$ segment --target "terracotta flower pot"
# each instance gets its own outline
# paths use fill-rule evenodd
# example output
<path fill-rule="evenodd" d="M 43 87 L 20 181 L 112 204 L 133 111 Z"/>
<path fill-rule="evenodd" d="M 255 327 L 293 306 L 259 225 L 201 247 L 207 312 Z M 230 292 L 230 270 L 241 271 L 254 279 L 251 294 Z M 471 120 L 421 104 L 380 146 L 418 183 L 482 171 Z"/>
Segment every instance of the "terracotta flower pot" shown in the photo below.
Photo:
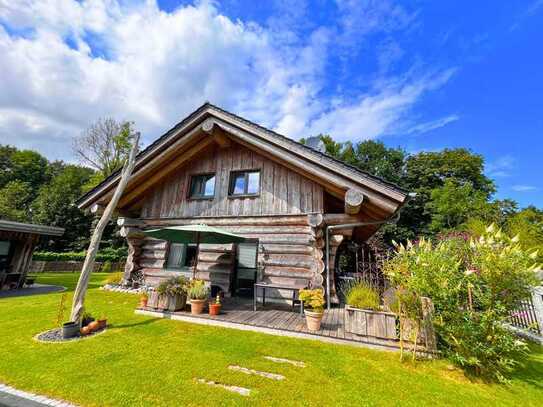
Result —
<path fill-rule="evenodd" d="M 209 306 L 209 315 L 219 315 L 221 310 L 222 304 L 210 303 Z"/>
<path fill-rule="evenodd" d="M 99 328 L 99 322 L 97 321 L 93 321 L 86 326 L 88 327 L 90 332 L 93 332 L 98 330 Z"/>
<path fill-rule="evenodd" d="M 87 335 L 91 333 L 91 329 L 90 329 L 89 325 L 82 327 L 80 330 L 81 335 Z"/>
<path fill-rule="evenodd" d="M 98 329 L 102 329 L 106 328 L 107 324 L 107 319 L 100 319 L 97 321 L 99 326 Z"/>
<path fill-rule="evenodd" d="M 193 315 L 197 315 L 202 313 L 203 312 L 206 300 L 201 300 L 193 299 L 190 301 L 191 305 L 191 312 Z"/>
<path fill-rule="evenodd" d="M 313 331 L 317 331 L 320 329 L 321 323 L 323 316 L 323 312 L 314 312 L 305 310 L 306 320 L 308 330 Z"/>

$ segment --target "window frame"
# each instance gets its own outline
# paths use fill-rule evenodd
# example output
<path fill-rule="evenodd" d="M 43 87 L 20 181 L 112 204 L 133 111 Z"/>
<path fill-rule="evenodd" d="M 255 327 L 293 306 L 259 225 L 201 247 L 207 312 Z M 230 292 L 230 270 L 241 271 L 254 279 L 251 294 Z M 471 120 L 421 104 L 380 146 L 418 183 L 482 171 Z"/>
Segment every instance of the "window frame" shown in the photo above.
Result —
<path fill-rule="evenodd" d="M 228 197 L 231 198 L 256 197 L 260 196 L 261 192 L 262 179 L 261 178 L 262 172 L 260 168 L 254 169 L 231 170 L 229 176 L 228 193 Z M 248 193 L 249 179 L 249 174 L 258 172 L 259 176 L 258 191 L 255 193 Z M 244 186 L 244 193 L 238 194 L 234 194 L 234 190 L 235 186 L 234 184 L 236 179 L 239 174 L 244 174 L 245 185 Z"/>
<path fill-rule="evenodd" d="M 166 258 L 164 264 L 163 269 L 168 271 L 185 272 L 192 270 L 193 266 L 189 265 L 186 265 L 187 257 L 187 250 L 189 246 L 197 247 L 197 244 L 193 243 L 181 243 L 169 242 L 167 248 Z M 183 246 L 182 250 L 181 259 L 181 265 L 177 266 L 172 266 L 169 264 L 169 260 L 171 249 L 173 244 Z M 198 251 L 196 251 L 196 256 L 198 256 Z"/>
<path fill-rule="evenodd" d="M 189 183 L 187 191 L 187 200 L 213 200 L 215 197 L 217 186 L 217 177 L 215 172 L 207 172 L 205 173 L 199 173 L 191 174 L 189 179 Z M 215 178 L 214 182 L 213 191 L 213 195 L 191 195 L 193 183 L 197 178 L 201 177 L 205 177 L 207 176 L 211 176 Z"/>

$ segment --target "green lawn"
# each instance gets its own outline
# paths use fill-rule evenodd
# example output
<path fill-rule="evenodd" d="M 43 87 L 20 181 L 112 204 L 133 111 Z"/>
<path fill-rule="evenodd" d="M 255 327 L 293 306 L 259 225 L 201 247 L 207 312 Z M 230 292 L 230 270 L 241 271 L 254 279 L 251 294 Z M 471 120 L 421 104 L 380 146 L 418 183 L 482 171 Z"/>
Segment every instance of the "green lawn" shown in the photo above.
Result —
<path fill-rule="evenodd" d="M 487 405 L 543 405 L 543 349 L 537 348 L 526 366 L 515 374 L 510 385 L 488 384 L 470 381 L 458 370 L 448 370 L 446 361 L 399 363 L 398 354 L 322 343 L 150 318 L 133 314 L 138 298 L 132 295 L 104 292 L 97 289 L 106 276 L 98 273 L 93 277 L 87 299 L 87 308 L 97 315 L 106 314 L 112 326 L 105 334 L 74 343 L 50 344 L 38 343 L 32 339 L 35 334 L 51 328 L 54 323 L 61 294 L 0 299 L 0 381 L 21 389 L 68 400 L 81 405 L 237 405 L 244 404 L 289 405 Z M 254 391 L 249 398 L 194 382 L 196 377 L 200 377 L 249 388 Z M 285 375 L 287 380 L 276 381 L 227 370 L 229 363 Z M 39 282 L 61 284 L 73 289 L 77 276 L 72 274 L 48 274 L 39 276 Z M 307 362 L 306 368 L 277 364 L 264 359 L 265 354 Z"/>

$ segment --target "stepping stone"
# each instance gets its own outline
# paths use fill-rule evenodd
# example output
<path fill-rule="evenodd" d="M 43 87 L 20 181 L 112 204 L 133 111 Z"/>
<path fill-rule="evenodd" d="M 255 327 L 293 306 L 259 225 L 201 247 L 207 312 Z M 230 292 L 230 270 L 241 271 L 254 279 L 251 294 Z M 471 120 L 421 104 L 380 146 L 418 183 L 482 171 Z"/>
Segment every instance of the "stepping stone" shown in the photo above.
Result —
<path fill-rule="evenodd" d="M 238 371 L 247 374 L 252 375 L 256 375 L 268 378 L 274 380 L 284 380 L 285 378 L 283 375 L 266 372 L 260 371 L 239 366 L 235 365 L 231 365 L 227 367 L 231 370 Z"/>
<path fill-rule="evenodd" d="M 284 363 L 293 365 L 299 367 L 304 367 L 306 366 L 304 362 L 300 361 L 296 361 L 283 358 L 279 358 L 270 356 L 264 356 L 264 358 L 273 362 L 278 363 Z"/>
<path fill-rule="evenodd" d="M 219 387 L 229 391 L 232 392 L 239 394 L 243 396 L 249 396 L 251 391 L 251 390 L 243 387 L 228 385 L 221 383 L 201 378 L 197 378 L 199 379 L 196 379 L 198 383 L 204 384 L 215 387 Z"/>

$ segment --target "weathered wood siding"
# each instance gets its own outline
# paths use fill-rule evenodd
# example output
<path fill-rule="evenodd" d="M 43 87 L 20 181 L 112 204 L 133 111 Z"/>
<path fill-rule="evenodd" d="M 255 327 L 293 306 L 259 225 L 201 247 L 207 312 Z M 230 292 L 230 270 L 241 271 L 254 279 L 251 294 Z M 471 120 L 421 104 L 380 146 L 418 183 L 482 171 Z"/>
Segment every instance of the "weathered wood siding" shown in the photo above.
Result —
<path fill-rule="evenodd" d="M 258 238 L 260 247 L 258 260 L 261 266 L 259 280 L 278 284 L 322 286 L 324 266 L 322 248 L 324 244 L 322 237 L 322 230 L 310 226 L 307 215 L 292 215 L 288 216 L 266 216 L 239 218 L 206 218 L 206 223 L 249 238 Z M 210 282 L 227 293 L 231 290 L 235 264 L 235 245 L 201 245 L 196 277 Z M 153 285 L 165 278 L 176 274 L 164 269 L 168 244 L 162 241 L 147 238 L 143 240 L 141 256 L 137 260 L 148 282 Z M 147 226 L 162 226 L 167 223 L 178 225 L 196 223 L 197 219 L 184 218 L 172 220 L 149 220 L 145 222 Z M 290 291 L 285 293 L 287 298 L 291 295 Z M 284 293 L 275 293 L 278 298 Z"/>
<path fill-rule="evenodd" d="M 299 214 L 323 211 L 323 189 L 320 185 L 273 161 L 249 149 L 234 143 L 231 147 L 223 148 L 215 147 L 179 169 L 149 192 L 142 201 L 141 218 L 179 218 L 201 216 L 243 216 L 293 214 Z M 261 178 L 261 191 L 258 197 L 242 197 L 232 198 L 228 197 L 230 171 L 259 169 Z M 215 198 L 202 200 L 192 200 L 187 198 L 191 176 L 211 172 L 216 173 Z"/>

